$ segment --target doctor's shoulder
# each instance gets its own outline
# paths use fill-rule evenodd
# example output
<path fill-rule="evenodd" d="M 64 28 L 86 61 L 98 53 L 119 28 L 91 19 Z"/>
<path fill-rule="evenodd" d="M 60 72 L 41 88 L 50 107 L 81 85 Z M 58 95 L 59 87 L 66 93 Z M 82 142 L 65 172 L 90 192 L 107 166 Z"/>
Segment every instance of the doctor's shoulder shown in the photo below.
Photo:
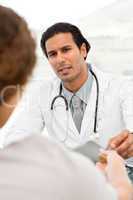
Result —
<path fill-rule="evenodd" d="M 128 87 L 128 88 L 133 86 L 133 77 L 124 75 L 122 74 L 118 74 L 111 72 L 102 70 L 101 68 L 97 67 L 94 65 L 92 65 L 92 68 L 94 72 L 95 72 L 98 77 L 98 79 L 106 80 L 107 81 L 112 82 L 113 86 L 115 83 L 116 87 Z"/>
<path fill-rule="evenodd" d="M 103 80 L 108 81 L 113 79 L 117 79 L 118 77 L 118 75 L 108 71 L 102 70 L 101 67 L 98 67 L 94 65 L 92 65 L 92 69 L 93 71 L 96 75 L 98 79 L 98 80 L 103 81 Z"/>
<path fill-rule="evenodd" d="M 126 96 L 128 99 L 129 95 L 131 98 L 131 95 L 133 100 L 133 79 L 132 79 L 129 77 L 122 74 L 112 74 L 111 72 L 110 76 L 109 80 L 110 79 L 112 83 L 112 88 L 114 88 L 115 86 L 116 92 L 117 90 L 120 97 L 122 100 L 122 102 L 124 98 L 125 100 Z"/>
<path fill-rule="evenodd" d="M 133 102 L 133 79 L 129 77 L 122 75 L 124 76 L 121 76 L 120 82 L 121 80 L 120 95 L 123 100 L 124 99 L 131 100 L 129 101 Z"/>

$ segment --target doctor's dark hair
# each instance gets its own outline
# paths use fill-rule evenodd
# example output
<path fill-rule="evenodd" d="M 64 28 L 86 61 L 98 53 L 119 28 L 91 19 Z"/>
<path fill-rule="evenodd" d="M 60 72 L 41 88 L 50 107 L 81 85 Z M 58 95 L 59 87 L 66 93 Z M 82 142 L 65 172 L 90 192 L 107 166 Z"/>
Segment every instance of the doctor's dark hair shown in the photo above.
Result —
<path fill-rule="evenodd" d="M 41 46 L 42 50 L 47 58 L 48 58 L 46 47 L 46 41 L 57 34 L 62 33 L 71 33 L 74 41 L 78 47 L 79 49 L 84 42 L 86 46 L 86 50 L 88 54 L 89 51 L 91 46 L 90 45 L 88 41 L 84 37 L 78 27 L 76 27 L 76 26 L 69 23 L 59 22 L 61 23 L 57 23 L 48 28 L 42 35 L 41 42 Z"/>
<path fill-rule="evenodd" d="M 18 85 L 23 86 L 27 81 L 32 72 L 36 62 L 36 55 L 35 51 L 36 49 L 36 45 L 34 40 L 29 29 L 25 20 L 16 13 L 16 12 L 9 8 L 0 5 L 0 93 L 5 87 Z M 10 92 L 10 93 L 6 95 L 8 99 L 8 97 L 13 95 L 11 91 Z"/>

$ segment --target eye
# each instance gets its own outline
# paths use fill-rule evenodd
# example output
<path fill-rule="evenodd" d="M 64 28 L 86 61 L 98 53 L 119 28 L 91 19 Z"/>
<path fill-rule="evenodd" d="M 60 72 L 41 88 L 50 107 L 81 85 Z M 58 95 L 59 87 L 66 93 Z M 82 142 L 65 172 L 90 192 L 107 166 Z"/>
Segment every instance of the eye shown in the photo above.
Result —
<path fill-rule="evenodd" d="M 71 48 L 69 47 L 64 47 L 62 50 L 62 52 L 66 53 L 67 52 L 71 50 Z"/>
<path fill-rule="evenodd" d="M 48 58 L 51 58 L 56 56 L 58 54 L 55 52 L 51 52 L 49 53 L 48 54 Z"/>

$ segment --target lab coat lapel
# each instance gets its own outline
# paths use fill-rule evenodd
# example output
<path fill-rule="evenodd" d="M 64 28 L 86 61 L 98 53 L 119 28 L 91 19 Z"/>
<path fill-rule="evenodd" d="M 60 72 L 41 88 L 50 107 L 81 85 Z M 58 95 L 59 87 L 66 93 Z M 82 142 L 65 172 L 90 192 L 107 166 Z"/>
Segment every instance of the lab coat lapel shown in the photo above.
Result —
<path fill-rule="evenodd" d="M 62 98 L 57 98 L 57 99 L 54 104 L 54 109 L 52 113 L 50 114 L 55 116 L 54 117 L 54 119 L 56 119 L 51 121 L 55 121 L 57 124 L 53 126 L 55 127 L 58 123 L 58 128 L 59 127 L 66 132 L 66 129 L 68 129 L 67 132 L 70 137 L 75 137 L 79 136 L 79 134 L 78 130 L 77 130 L 74 122 L 72 116 L 70 108 L 69 107 L 68 113 L 67 113 L 64 101 Z M 53 91 L 51 95 L 51 99 L 50 106 L 51 104 L 53 99 L 58 95 L 59 95 L 59 92 L 60 82 L 57 82 L 54 86 L 54 90 L 51 91 Z M 52 115 L 51 117 L 53 117 Z"/>
<path fill-rule="evenodd" d="M 87 104 L 87 106 L 84 115 L 81 127 L 81 135 L 87 136 L 93 133 L 94 129 L 94 121 L 95 115 L 96 97 L 97 93 L 96 83 L 95 78 L 92 85 L 91 93 Z M 103 72 L 94 67 L 93 71 L 97 77 L 99 85 L 99 95 L 98 110 L 97 121 L 97 125 L 98 125 L 98 120 L 101 116 L 100 115 L 102 114 L 104 107 L 104 99 L 105 93 L 109 86 L 110 80 L 108 76 L 104 76 Z M 98 130 L 98 128 L 97 126 L 97 130 Z"/>
<path fill-rule="evenodd" d="M 84 114 L 83 119 L 81 126 L 81 136 L 83 136 L 84 134 L 84 136 L 89 134 L 90 135 L 92 133 L 94 124 L 94 114 L 95 110 L 96 94 L 96 84 L 94 80 L 93 82 L 91 92 Z"/>
<path fill-rule="evenodd" d="M 110 93 L 109 94 L 111 84 L 113 80 L 113 78 L 111 74 L 110 73 L 102 72 L 102 71 L 98 69 L 96 70 L 95 68 L 98 79 L 99 83 L 99 97 L 98 112 L 97 122 L 100 120 L 98 119 L 102 119 L 104 115 L 105 111 L 106 102 L 107 102 L 106 98 L 109 97 Z"/>

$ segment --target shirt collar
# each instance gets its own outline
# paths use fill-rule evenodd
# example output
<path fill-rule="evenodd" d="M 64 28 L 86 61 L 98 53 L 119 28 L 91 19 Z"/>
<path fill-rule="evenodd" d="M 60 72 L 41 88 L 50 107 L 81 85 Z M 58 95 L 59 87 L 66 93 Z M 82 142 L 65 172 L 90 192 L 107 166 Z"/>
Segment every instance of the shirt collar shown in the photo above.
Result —
<path fill-rule="evenodd" d="M 79 90 L 75 93 L 73 93 L 68 90 L 62 85 L 62 88 L 63 94 L 66 98 L 68 102 L 69 105 L 70 103 L 70 101 L 73 95 L 75 94 L 77 96 L 86 104 L 88 103 L 89 98 L 92 86 L 93 78 L 92 74 L 90 72 L 88 67 L 88 77 L 86 81 Z"/>
<path fill-rule="evenodd" d="M 83 102 L 87 104 L 88 102 L 91 90 L 93 79 L 93 77 L 89 70 L 88 71 L 88 77 L 86 81 L 83 85 L 76 93 L 76 94 Z"/>

